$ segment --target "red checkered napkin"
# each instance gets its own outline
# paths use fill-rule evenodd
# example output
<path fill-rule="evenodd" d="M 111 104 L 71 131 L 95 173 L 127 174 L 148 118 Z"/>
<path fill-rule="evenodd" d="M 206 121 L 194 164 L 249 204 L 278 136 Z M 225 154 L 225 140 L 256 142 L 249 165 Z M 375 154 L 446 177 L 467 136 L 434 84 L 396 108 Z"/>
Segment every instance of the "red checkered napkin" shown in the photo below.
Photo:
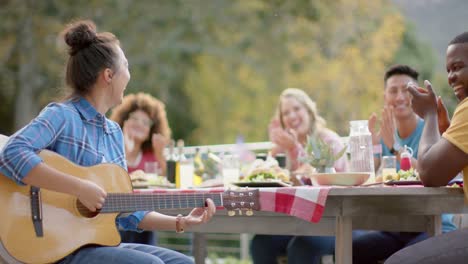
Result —
<path fill-rule="evenodd" d="M 287 214 L 293 216 L 315 223 L 319 222 L 322 216 L 330 187 L 320 187 L 303 186 L 299 187 L 264 188 L 260 190 L 260 198 L 261 210 Z"/>

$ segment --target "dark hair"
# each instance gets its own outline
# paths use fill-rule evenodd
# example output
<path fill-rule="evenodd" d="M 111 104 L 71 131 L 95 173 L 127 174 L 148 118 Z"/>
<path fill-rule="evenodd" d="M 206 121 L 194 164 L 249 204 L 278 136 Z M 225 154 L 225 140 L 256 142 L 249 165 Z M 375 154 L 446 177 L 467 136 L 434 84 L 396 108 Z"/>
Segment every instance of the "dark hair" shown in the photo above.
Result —
<path fill-rule="evenodd" d="M 468 43 L 468 32 L 464 32 L 458 35 L 453 39 L 450 41 L 449 45 L 456 44 L 463 44 Z"/>
<path fill-rule="evenodd" d="M 143 142 L 142 147 L 143 151 L 152 150 L 151 135 L 154 133 L 159 133 L 167 139 L 170 139 L 171 135 L 171 130 L 170 130 L 166 114 L 164 103 L 149 94 L 140 92 L 136 94 L 129 94 L 124 97 L 122 103 L 114 108 L 111 114 L 110 119 L 118 123 L 123 129 L 123 123 L 129 118 L 130 114 L 138 110 L 145 112 L 153 122 L 153 124 L 150 129 L 149 136 L 145 142 Z"/>
<path fill-rule="evenodd" d="M 419 74 L 416 70 L 411 67 L 407 65 L 404 65 L 398 64 L 392 66 L 385 72 L 384 79 L 384 84 L 386 84 L 387 80 L 391 77 L 395 75 L 406 75 L 412 78 L 417 81 L 418 79 Z"/>
<path fill-rule="evenodd" d="M 69 56 L 66 68 L 66 84 L 72 88 L 72 95 L 83 95 L 87 94 L 92 86 L 96 81 L 99 74 L 104 68 L 109 68 L 116 72 L 117 64 L 117 60 L 118 56 L 116 50 L 116 45 L 119 45 L 119 42 L 113 34 L 108 32 L 97 33 L 95 24 L 91 21 L 87 20 L 81 20 L 70 24 L 63 30 L 62 34 L 65 42 L 69 47 L 68 52 Z"/>

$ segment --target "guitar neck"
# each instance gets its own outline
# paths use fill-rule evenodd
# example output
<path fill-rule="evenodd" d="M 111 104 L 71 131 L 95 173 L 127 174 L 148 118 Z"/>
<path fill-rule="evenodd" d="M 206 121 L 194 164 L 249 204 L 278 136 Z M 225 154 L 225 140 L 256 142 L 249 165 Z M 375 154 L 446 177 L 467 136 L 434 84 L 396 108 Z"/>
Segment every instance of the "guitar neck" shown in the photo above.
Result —
<path fill-rule="evenodd" d="M 103 213 L 130 212 L 145 210 L 149 210 L 151 211 L 165 209 L 190 209 L 198 207 L 204 207 L 206 199 L 211 198 L 216 206 L 223 206 L 222 193 L 203 193 L 199 194 L 189 193 L 168 194 L 170 193 L 156 194 L 151 193 L 145 194 L 119 193 L 109 193 L 104 204 L 100 212 Z"/>

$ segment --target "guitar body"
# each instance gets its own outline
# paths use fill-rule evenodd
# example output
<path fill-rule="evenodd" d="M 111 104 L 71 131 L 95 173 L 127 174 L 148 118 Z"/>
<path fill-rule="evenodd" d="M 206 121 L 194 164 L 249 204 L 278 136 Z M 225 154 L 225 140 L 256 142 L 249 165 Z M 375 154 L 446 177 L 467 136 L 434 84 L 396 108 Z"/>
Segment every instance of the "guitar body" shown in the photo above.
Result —
<path fill-rule="evenodd" d="M 3 258 L 12 257 L 20 262 L 29 263 L 48 263 L 57 261 L 83 246 L 89 244 L 115 246 L 120 243 L 120 236 L 115 224 L 116 213 L 99 214 L 95 216 L 84 216 L 78 209 L 77 199 L 73 196 L 41 189 L 43 237 L 37 237 L 34 228 L 31 213 L 30 186 L 20 186 L 2 174 L 0 180 L 0 240 L 8 256 Z M 101 186 L 108 192 L 128 193 L 132 192 L 131 182 L 126 171 L 119 166 L 112 164 L 101 164 L 91 167 L 81 167 L 53 152 L 43 151 L 39 154 L 46 164 L 58 170 L 83 179 L 89 180 Z"/>

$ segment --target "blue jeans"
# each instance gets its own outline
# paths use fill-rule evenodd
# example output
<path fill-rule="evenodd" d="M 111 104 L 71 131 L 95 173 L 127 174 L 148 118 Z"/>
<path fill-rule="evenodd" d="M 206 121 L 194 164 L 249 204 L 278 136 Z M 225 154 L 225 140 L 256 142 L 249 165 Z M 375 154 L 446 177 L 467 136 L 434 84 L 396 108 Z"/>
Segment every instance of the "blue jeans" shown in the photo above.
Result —
<path fill-rule="evenodd" d="M 372 231 L 353 231 L 353 263 L 366 264 L 374 264 L 386 259 L 394 253 L 403 248 L 428 238 L 427 233 L 392 232 Z M 322 255 L 333 255 L 335 248 L 335 237 L 331 236 L 298 236 L 291 241 L 287 250 L 288 254 L 288 264 L 308 263 L 312 264 L 319 263 Z"/>
<path fill-rule="evenodd" d="M 139 244 L 129 244 L 123 243 L 116 247 L 93 246 L 85 247 L 71 254 L 59 262 L 61 264 L 99 264 L 103 263 L 122 264 L 131 264 L 135 263 L 144 264 L 193 264 L 193 261 L 188 257 L 178 252 L 154 246 Z"/>

